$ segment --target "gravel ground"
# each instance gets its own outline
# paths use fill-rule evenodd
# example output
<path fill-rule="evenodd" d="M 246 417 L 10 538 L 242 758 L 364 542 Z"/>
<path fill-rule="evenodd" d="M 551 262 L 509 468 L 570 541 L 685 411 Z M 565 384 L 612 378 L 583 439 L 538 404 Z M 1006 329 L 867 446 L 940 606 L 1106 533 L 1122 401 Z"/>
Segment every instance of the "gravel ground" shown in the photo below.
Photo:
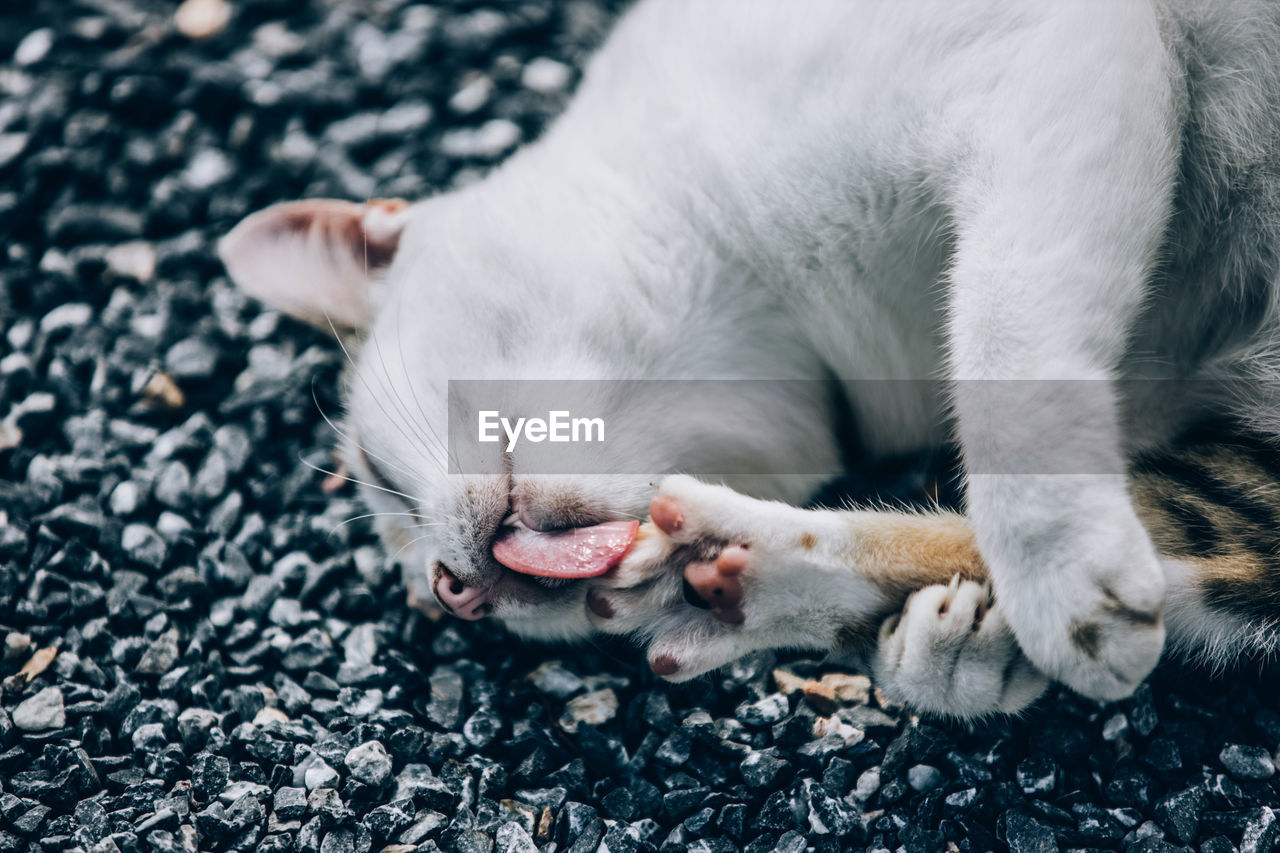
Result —
<path fill-rule="evenodd" d="M 1254 669 L 1220 678 L 1167 666 L 1134 699 L 1107 707 L 1058 693 L 1022 719 L 969 728 L 917 719 L 821 660 L 759 655 L 689 687 L 660 684 L 628 648 L 520 648 L 489 626 L 432 621 L 405 608 L 403 589 L 379 553 L 351 493 L 323 494 L 319 483 L 334 439 L 320 412 L 335 410 L 340 353 L 322 336 L 250 304 L 226 283 L 211 243 L 247 211 L 301 195 L 418 195 L 473 179 L 557 112 L 616 9 L 588 2 L 412 5 L 402 0 L 238 2 L 224 26 L 217 2 L 195 1 L 179 16 L 162 0 L 7 0 L 0 24 L 0 231 L 6 236 L 0 295 L 0 850 L 519 851 L 762 850 L 1048 851 L 1073 848 L 1267 852 L 1277 838 L 1275 752 L 1280 735 L 1274 679 Z"/>

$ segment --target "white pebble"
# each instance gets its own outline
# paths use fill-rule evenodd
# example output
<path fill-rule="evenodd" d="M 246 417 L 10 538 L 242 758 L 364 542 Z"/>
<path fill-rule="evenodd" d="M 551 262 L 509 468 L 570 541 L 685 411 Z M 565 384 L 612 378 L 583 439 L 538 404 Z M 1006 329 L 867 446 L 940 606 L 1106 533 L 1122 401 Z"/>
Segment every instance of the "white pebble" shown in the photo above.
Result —
<path fill-rule="evenodd" d="M 40 320 L 40 331 L 47 333 L 68 328 L 80 327 L 88 323 L 92 316 L 92 309 L 90 305 L 83 303 L 66 303 L 51 310 Z"/>
<path fill-rule="evenodd" d="M 131 480 L 124 480 L 115 487 L 110 496 L 109 502 L 112 512 L 119 517 L 131 514 L 137 509 L 139 501 L 139 490 L 137 484 Z"/>
<path fill-rule="evenodd" d="M 444 134 L 440 143 L 441 150 L 448 156 L 461 158 L 466 157 L 495 158 L 513 146 L 519 141 L 521 133 L 519 127 L 511 121 L 503 119 L 494 119 L 475 129 L 458 129 Z"/>
<path fill-rule="evenodd" d="M 21 40 L 13 54 L 13 62 L 19 66 L 27 66 L 37 63 L 47 55 L 53 45 L 54 31 L 50 28 L 41 28 L 31 32 Z"/>
<path fill-rule="evenodd" d="M 25 731 L 36 731 L 62 727 L 66 721 L 63 695 L 59 687 L 47 687 L 19 704 L 13 711 L 12 718 L 14 725 Z"/>
<path fill-rule="evenodd" d="M 120 275 L 130 277 L 144 283 L 150 280 L 155 273 L 156 259 L 155 251 L 151 244 L 143 241 L 131 241 L 114 246 L 107 251 L 105 258 L 108 268 Z"/>
<path fill-rule="evenodd" d="M 392 770 L 392 761 L 382 744 L 377 741 L 368 741 L 349 751 L 345 757 L 345 764 L 355 778 L 369 785 L 378 786 L 382 784 L 390 777 Z"/>
<path fill-rule="evenodd" d="M 486 75 L 477 75 L 456 92 L 449 100 L 449 108 L 457 113 L 465 115 L 475 112 L 484 107 L 492 95 L 494 88 L 494 82 Z"/>
<path fill-rule="evenodd" d="M 572 71 L 570 67 L 558 61 L 543 57 L 532 60 L 524 69 L 521 80 L 524 87 L 543 94 L 555 94 L 564 90 L 570 82 Z"/>
<path fill-rule="evenodd" d="M 336 787 L 340 777 L 338 773 L 323 760 L 319 760 L 316 764 L 306 770 L 304 776 L 304 783 L 308 791 L 323 787 Z"/>
<path fill-rule="evenodd" d="M 23 352 L 14 352 L 0 359 L 0 375 L 8 376 L 20 372 L 28 372 L 33 370 L 33 364 L 30 356 Z"/>
<path fill-rule="evenodd" d="M 226 180 L 233 172 L 232 163 L 217 149 L 207 148 L 196 153 L 182 174 L 185 185 L 197 190 L 206 190 Z"/>
<path fill-rule="evenodd" d="M 606 688 L 578 696 L 566 703 L 565 711 L 560 720 L 560 726 L 569 732 L 576 732 L 578 725 L 583 723 L 594 726 L 601 725 L 616 716 L 619 706 L 618 698 L 613 690 Z"/>
<path fill-rule="evenodd" d="M 15 161 L 26 149 L 29 139 L 29 134 L 21 132 L 0 133 L 0 166 L 5 166 Z"/>
<path fill-rule="evenodd" d="M 204 39 L 214 36 L 223 30 L 231 17 L 231 7 L 227 0 L 185 0 L 174 13 L 173 23 L 179 32 L 191 39 Z"/>
<path fill-rule="evenodd" d="M 258 27 L 254 32 L 252 37 L 254 45 L 265 54 L 276 59 L 288 57 L 301 52 L 307 46 L 304 38 L 288 29 L 282 24 L 278 22 L 271 22 Z"/>

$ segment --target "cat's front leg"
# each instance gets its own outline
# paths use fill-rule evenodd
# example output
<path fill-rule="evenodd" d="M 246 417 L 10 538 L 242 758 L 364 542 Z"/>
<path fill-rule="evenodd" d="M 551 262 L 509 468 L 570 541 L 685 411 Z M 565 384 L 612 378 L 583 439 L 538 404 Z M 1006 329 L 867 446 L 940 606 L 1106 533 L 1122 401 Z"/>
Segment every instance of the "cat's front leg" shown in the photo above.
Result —
<path fill-rule="evenodd" d="M 1019 710 L 1040 695 L 1048 681 L 1026 660 L 982 583 L 984 572 L 968 523 L 954 515 L 801 510 L 784 504 L 751 499 L 725 488 L 678 476 L 666 478 L 651 508 L 652 518 L 625 561 L 588 594 L 588 608 L 601 632 L 634 635 L 645 644 L 651 668 L 671 681 L 694 678 L 759 648 L 804 648 L 869 657 L 879 684 L 891 695 L 922 711 L 964 718 Z"/>
<path fill-rule="evenodd" d="M 967 474 L 969 511 L 1006 617 L 1030 659 L 1048 674 L 1092 698 L 1114 699 L 1131 693 L 1157 662 L 1163 646 L 1164 575 L 1128 497 L 1115 377 L 1131 329 L 1143 305 L 1172 202 L 1177 159 L 1177 103 L 1159 28 L 1147 4 L 1046 5 L 1042 42 L 1013 58 L 1019 65 L 998 76 L 985 99 L 961 102 L 954 120 L 969 129 L 960 179 L 952 185 L 957 239 L 949 279 L 949 345 L 955 409 Z"/>

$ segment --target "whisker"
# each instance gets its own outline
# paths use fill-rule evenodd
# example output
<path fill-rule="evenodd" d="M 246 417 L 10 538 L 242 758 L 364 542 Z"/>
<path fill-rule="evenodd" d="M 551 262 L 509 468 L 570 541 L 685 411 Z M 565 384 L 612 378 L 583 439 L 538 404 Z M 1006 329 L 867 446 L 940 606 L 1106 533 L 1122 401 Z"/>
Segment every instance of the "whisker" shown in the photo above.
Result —
<path fill-rule="evenodd" d="M 323 468 L 300 457 L 300 461 L 308 467 L 320 473 L 335 477 L 345 481 L 359 484 L 383 492 L 400 497 L 411 502 L 417 499 L 408 495 L 373 483 L 369 483 L 359 479 Z"/>
<path fill-rule="evenodd" d="M 324 420 L 342 439 L 351 443 L 367 456 L 384 464 L 389 468 L 397 470 L 411 478 L 416 475 L 412 470 L 383 456 L 373 453 L 362 443 L 355 439 L 353 435 L 345 431 L 329 417 L 320 404 L 315 393 L 315 382 L 313 378 L 312 389 L 312 396 L 318 410 Z"/>
<path fill-rule="evenodd" d="M 355 369 L 355 362 L 341 337 L 337 332 L 331 319 L 326 313 L 326 319 L 353 372 L 358 376 L 361 383 L 374 399 L 380 410 L 396 427 L 401 434 L 411 446 L 418 447 L 417 443 L 414 438 L 405 432 L 400 418 L 394 417 L 387 409 L 380 394 L 376 393 L 362 373 Z M 380 353 L 380 346 L 377 342 L 377 336 L 370 332 L 370 340 L 374 342 Z M 396 396 L 393 389 L 391 396 Z"/>
<path fill-rule="evenodd" d="M 445 452 L 443 447 L 438 445 L 438 438 L 435 442 L 422 431 L 420 426 L 416 423 L 400 395 L 395 391 L 381 346 L 380 337 L 371 334 L 370 341 L 374 347 L 390 397 L 396 406 L 400 422 L 396 425 L 406 439 L 413 442 L 414 438 L 436 451 Z M 404 431 L 400 424 L 406 424 L 414 435 L 410 438 Z M 437 458 L 431 457 L 431 461 L 444 467 Z"/>
<path fill-rule="evenodd" d="M 397 336 L 401 366 L 415 406 L 422 419 L 422 423 L 435 439 L 437 447 L 443 451 L 447 461 L 453 461 L 460 473 L 462 468 L 461 463 L 453 449 L 449 447 L 446 441 L 442 440 L 435 429 L 416 392 L 416 388 L 408 375 L 407 364 L 403 349 L 403 336 Z M 397 313 L 397 324 L 402 313 Z"/>
<path fill-rule="evenodd" d="M 399 549 L 389 558 L 388 562 L 394 564 L 400 555 L 402 553 L 407 549 L 423 541 L 427 538 L 426 533 L 424 535 L 414 538 Z"/>
<path fill-rule="evenodd" d="M 345 519 L 330 530 L 330 535 L 337 532 L 340 529 L 345 526 L 361 520 L 380 517 L 396 517 L 401 516 L 416 519 L 422 519 L 422 517 L 412 512 L 375 512 L 360 515 Z M 411 525 L 411 527 L 419 527 L 424 525 Z"/>

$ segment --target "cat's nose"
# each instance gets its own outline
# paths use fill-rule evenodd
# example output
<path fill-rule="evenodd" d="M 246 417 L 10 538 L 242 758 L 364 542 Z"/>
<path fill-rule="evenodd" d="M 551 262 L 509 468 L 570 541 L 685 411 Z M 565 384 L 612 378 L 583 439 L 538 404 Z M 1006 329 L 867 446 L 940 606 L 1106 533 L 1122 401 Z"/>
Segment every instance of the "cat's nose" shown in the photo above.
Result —
<path fill-rule="evenodd" d="M 471 621 L 479 620 L 488 615 L 491 610 L 486 590 L 466 584 L 441 564 L 438 568 L 438 576 L 433 588 L 437 599 L 455 616 Z"/>

